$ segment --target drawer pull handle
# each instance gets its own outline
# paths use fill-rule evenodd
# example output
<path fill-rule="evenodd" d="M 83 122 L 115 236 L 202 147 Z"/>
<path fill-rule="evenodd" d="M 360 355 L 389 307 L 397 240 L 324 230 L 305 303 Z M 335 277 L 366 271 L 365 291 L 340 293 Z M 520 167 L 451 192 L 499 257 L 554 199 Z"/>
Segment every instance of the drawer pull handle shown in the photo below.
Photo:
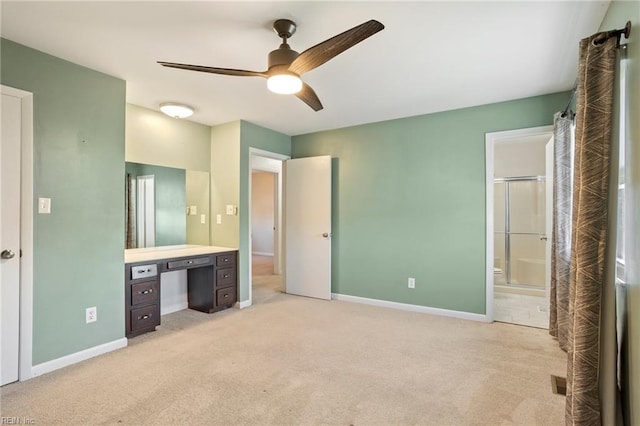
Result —
<path fill-rule="evenodd" d="M 146 289 L 148 290 L 141 291 L 137 294 L 144 295 L 149 294 L 153 292 L 153 289 Z"/>
<path fill-rule="evenodd" d="M 227 262 L 230 260 L 228 258 L 223 258 L 225 259 L 222 261 Z"/>
<path fill-rule="evenodd" d="M 228 294 L 224 294 L 224 298 L 228 298 L 230 296 Z"/>
<path fill-rule="evenodd" d="M 194 261 L 191 260 L 187 261 L 187 264 L 192 264 L 193 262 Z"/>
<path fill-rule="evenodd" d="M 226 274 L 222 277 L 224 278 L 228 278 L 231 276 L 228 274 Z"/>
<path fill-rule="evenodd" d="M 142 320 L 149 319 L 151 316 L 151 314 L 146 314 L 137 318 L 139 319 L 137 320 Z"/>

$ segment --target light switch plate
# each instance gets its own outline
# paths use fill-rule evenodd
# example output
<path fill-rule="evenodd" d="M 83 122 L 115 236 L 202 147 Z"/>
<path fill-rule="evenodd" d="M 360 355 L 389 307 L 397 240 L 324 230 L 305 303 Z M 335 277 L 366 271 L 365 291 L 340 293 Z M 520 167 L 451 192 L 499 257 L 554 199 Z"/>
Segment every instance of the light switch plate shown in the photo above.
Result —
<path fill-rule="evenodd" d="M 51 212 L 51 199 L 49 198 L 39 198 L 38 201 L 38 213 L 41 214 L 50 214 Z"/>
<path fill-rule="evenodd" d="M 189 206 L 189 215 L 196 215 L 197 213 L 197 206 L 193 205 L 194 206 Z"/>
<path fill-rule="evenodd" d="M 205 214 L 201 214 L 200 217 L 200 222 L 201 224 L 205 224 L 206 222 L 206 216 Z"/>
<path fill-rule="evenodd" d="M 221 223 L 222 225 L 222 216 L 221 214 L 217 214 L 216 217 L 216 224 L 220 225 Z"/>
<path fill-rule="evenodd" d="M 235 206 L 233 205 L 226 205 L 226 214 L 229 215 L 234 215 L 235 211 Z"/>

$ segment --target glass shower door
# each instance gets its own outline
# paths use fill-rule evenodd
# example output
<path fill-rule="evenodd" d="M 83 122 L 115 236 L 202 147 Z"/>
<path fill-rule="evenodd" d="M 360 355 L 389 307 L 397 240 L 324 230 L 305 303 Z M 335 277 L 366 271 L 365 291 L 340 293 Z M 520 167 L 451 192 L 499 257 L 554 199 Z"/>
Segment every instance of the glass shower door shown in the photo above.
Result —
<path fill-rule="evenodd" d="M 497 179 L 495 183 L 495 248 L 496 258 L 495 266 L 503 270 L 505 283 L 509 285 L 523 286 L 545 289 L 546 202 L 545 197 L 545 177 L 519 177 L 511 178 Z"/>

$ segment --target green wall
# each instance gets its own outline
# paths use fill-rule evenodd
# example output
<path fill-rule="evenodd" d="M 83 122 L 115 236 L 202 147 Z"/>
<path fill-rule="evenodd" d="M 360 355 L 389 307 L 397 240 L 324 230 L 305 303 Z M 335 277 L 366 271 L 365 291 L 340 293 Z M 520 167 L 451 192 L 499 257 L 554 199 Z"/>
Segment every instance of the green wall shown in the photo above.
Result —
<path fill-rule="evenodd" d="M 125 166 L 125 172 L 131 175 L 134 179 L 140 176 L 153 175 L 155 187 L 155 224 L 156 228 L 155 245 L 160 246 L 186 244 L 187 239 L 186 192 L 186 170 L 182 169 L 127 162 Z"/>
<path fill-rule="evenodd" d="M 124 258 L 124 149 L 125 127 L 125 82 L 1 38 L 0 42 L 1 58 L 0 81 L 4 85 L 32 92 L 34 101 L 34 198 L 47 197 L 52 199 L 51 215 L 34 215 L 33 340 L 33 361 L 35 365 L 124 337 Z M 97 306 L 98 322 L 85 325 L 85 308 Z"/>
<path fill-rule="evenodd" d="M 553 113 L 564 108 L 569 98 L 568 92 L 376 123 L 292 137 L 293 158 L 331 154 L 333 159 L 332 292 L 342 294 L 480 314 L 485 314 L 485 228 L 485 133 L 552 124 Z M 416 289 L 407 289 L 407 277 L 416 277 Z"/>
<path fill-rule="evenodd" d="M 627 43 L 627 55 L 628 101 L 629 109 L 627 113 L 628 121 L 626 175 L 626 200 L 629 204 L 625 212 L 631 217 L 632 229 L 626 229 L 625 234 L 627 238 L 625 242 L 627 247 L 626 268 L 628 285 L 627 290 L 628 341 L 627 350 L 628 370 L 624 372 L 623 382 L 628 392 L 624 397 L 624 403 L 628 424 L 633 425 L 640 424 L 640 119 L 640 49 L 640 1 L 613 1 L 610 6 L 601 26 L 600 31 L 622 28 L 629 19 L 633 23 L 630 40 L 622 39 L 622 43 Z"/>

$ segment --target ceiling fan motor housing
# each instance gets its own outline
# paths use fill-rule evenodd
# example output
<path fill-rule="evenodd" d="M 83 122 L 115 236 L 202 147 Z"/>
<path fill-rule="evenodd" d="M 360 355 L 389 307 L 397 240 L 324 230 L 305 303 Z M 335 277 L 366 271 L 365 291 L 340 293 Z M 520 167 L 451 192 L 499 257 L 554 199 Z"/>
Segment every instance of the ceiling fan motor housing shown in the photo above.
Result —
<path fill-rule="evenodd" d="M 288 67 L 299 54 L 299 53 L 291 49 L 286 40 L 291 37 L 296 31 L 296 23 L 288 19 L 279 19 L 273 22 L 273 29 L 283 41 L 279 48 L 270 52 L 268 56 L 268 71 L 285 71 Z"/>
<path fill-rule="evenodd" d="M 286 69 L 299 54 L 299 53 L 293 50 L 286 44 L 282 44 L 279 49 L 274 50 L 269 53 L 268 58 L 268 69 L 271 71 L 273 67 L 285 68 Z"/>

